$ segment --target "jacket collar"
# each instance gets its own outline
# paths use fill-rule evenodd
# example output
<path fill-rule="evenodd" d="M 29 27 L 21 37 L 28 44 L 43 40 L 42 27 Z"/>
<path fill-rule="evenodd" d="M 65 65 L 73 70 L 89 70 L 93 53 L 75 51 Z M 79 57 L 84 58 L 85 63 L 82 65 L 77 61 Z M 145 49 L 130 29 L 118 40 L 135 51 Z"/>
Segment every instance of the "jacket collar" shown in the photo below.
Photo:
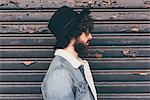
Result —
<path fill-rule="evenodd" d="M 75 57 L 71 54 L 62 49 L 57 49 L 54 54 L 55 55 L 60 56 L 67 60 L 74 68 L 79 68 L 81 66 L 81 62 Z"/>

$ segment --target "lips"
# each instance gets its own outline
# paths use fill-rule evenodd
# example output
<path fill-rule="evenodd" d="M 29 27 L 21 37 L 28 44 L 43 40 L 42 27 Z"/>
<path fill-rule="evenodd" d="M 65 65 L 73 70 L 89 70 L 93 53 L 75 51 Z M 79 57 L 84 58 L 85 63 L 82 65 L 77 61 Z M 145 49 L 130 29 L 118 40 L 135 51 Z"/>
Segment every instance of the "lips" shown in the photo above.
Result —
<path fill-rule="evenodd" d="M 89 44 L 91 40 L 88 40 L 86 43 L 86 45 L 90 45 Z"/>
<path fill-rule="evenodd" d="M 87 42 L 86 45 L 89 45 L 89 42 Z"/>

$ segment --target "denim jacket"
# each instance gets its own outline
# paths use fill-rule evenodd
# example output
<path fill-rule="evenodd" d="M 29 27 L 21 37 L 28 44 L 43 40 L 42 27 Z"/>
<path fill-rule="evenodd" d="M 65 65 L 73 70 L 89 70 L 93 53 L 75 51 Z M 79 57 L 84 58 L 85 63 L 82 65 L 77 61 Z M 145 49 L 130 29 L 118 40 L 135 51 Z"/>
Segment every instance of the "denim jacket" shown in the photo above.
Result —
<path fill-rule="evenodd" d="M 90 89 L 86 81 L 81 72 L 78 68 L 74 68 L 64 57 L 57 55 L 56 55 L 52 61 L 48 70 L 43 80 L 41 87 L 41 89 L 44 100 L 95 100 L 93 94 L 92 94 Z M 76 65 L 81 66 L 83 66 L 79 64 L 81 63 L 75 62 L 74 62 Z"/>

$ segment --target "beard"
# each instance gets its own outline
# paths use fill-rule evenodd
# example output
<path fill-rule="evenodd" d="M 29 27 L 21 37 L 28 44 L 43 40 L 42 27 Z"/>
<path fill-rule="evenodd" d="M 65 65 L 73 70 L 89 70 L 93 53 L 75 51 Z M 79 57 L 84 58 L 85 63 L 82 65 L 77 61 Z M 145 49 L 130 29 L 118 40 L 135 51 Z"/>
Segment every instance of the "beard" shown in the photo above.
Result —
<path fill-rule="evenodd" d="M 87 41 L 87 43 L 83 43 L 85 42 L 78 40 L 80 39 L 77 39 L 75 44 L 74 45 L 75 50 L 78 54 L 79 57 L 84 57 L 88 55 L 88 45 L 86 44 L 90 41 Z"/>

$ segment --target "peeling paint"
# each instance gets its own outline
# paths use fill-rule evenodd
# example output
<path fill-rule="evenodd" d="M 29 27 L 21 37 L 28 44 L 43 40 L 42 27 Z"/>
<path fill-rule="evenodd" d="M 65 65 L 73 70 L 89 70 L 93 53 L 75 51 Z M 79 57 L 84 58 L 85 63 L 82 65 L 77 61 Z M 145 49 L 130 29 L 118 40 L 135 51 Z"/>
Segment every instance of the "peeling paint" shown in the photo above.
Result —
<path fill-rule="evenodd" d="M 2 49 L 0 53 L 2 57 L 0 64 L 2 64 L 2 71 L 0 76 L 2 80 L 0 89 L 2 89 L 2 98 L 7 99 L 11 96 L 11 98 L 15 100 L 19 98 L 24 99 L 35 99 L 37 98 L 42 99 L 42 95 L 40 93 L 40 82 L 43 78 L 43 76 L 48 68 L 53 56 L 54 50 L 52 50 L 54 43 L 57 41 L 47 27 L 47 23 L 56 9 L 52 8 L 57 8 L 63 5 L 69 6 L 75 8 L 79 8 L 90 7 L 92 12 L 91 15 L 95 16 L 94 17 L 94 21 L 93 40 L 91 44 L 91 49 L 89 50 L 89 54 L 86 58 L 90 62 L 96 85 L 98 89 L 98 93 L 102 93 L 99 98 L 110 98 L 122 100 L 122 99 L 127 97 L 136 99 L 142 98 L 146 99 L 150 98 L 150 94 L 144 94 L 149 92 L 149 66 L 149 37 L 148 38 L 150 29 L 148 21 L 149 21 L 149 13 L 148 9 L 150 6 L 150 0 L 0 0 L 0 9 L 2 9 L 2 13 L 0 15 L 0 32 L 2 36 L 0 42 Z M 25 92 L 29 94 L 34 93 L 39 95 L 24 95 Z M 119 97 L 117 93 L 121 93 Z M 26 87 L 30 84 L 29 88 Z M 136 94 L 132 94 L 132 92 Z M 119 85 L 124 84 L 121 86 Z"/>
<path fill-rule="evenodd" d="M 27 66 L 28 66 L 34 63 L 33 61 L 23 61 L 22 63 Z"/>
<path fill-rule="evenodd" d="M 137 52 L 132 50 L 126 49 L 124 51 L 123 49 L 123 54 L 128 57 L 136 57 Z"/>
<path fill-rule="evenodd" d="M 131 28 L 131 31 L 135 32 L 139 32 L 140 30 L 138 26 L 135 26 Z"/>
<path fill-rule="evenodd" d="M 101 54 L 95 54 L 95 57 L 98 58 L 102 58 L 104 56 Z"/>
<path fill-rule="evenodd" d="M 146 8 L 149 8 L 150 6 L 150 1 L 146 0 L 148 1 L 144 1 L 144 3 L 146 6 Z"/>
<path fill-rule="evenodd" d="M 145 72 L 135 72 L 131 74 L 137 75 L 146 76 L 149 74 Z"/>
<path fill-rule="evenodd" d="M 63 5 L 66 5 L 72 7 L 93 7 L 98 8 L 96 7 L 101 8 L 148 8 L 149 6 L 149 1 L 141 0 L 133 0 L 135 1 L 127 0 L 62 0 L 64 1 L 56 0 L 29 0 L 23 1 L 25 0 L 9 0 L 5 1 L 0 1 L 0 8 L 9 9 L 13 8 L 18 9 L 22 8 L 23 9 L 33 8 L 38 9 L 44 8 L 59 7 Z"/>

